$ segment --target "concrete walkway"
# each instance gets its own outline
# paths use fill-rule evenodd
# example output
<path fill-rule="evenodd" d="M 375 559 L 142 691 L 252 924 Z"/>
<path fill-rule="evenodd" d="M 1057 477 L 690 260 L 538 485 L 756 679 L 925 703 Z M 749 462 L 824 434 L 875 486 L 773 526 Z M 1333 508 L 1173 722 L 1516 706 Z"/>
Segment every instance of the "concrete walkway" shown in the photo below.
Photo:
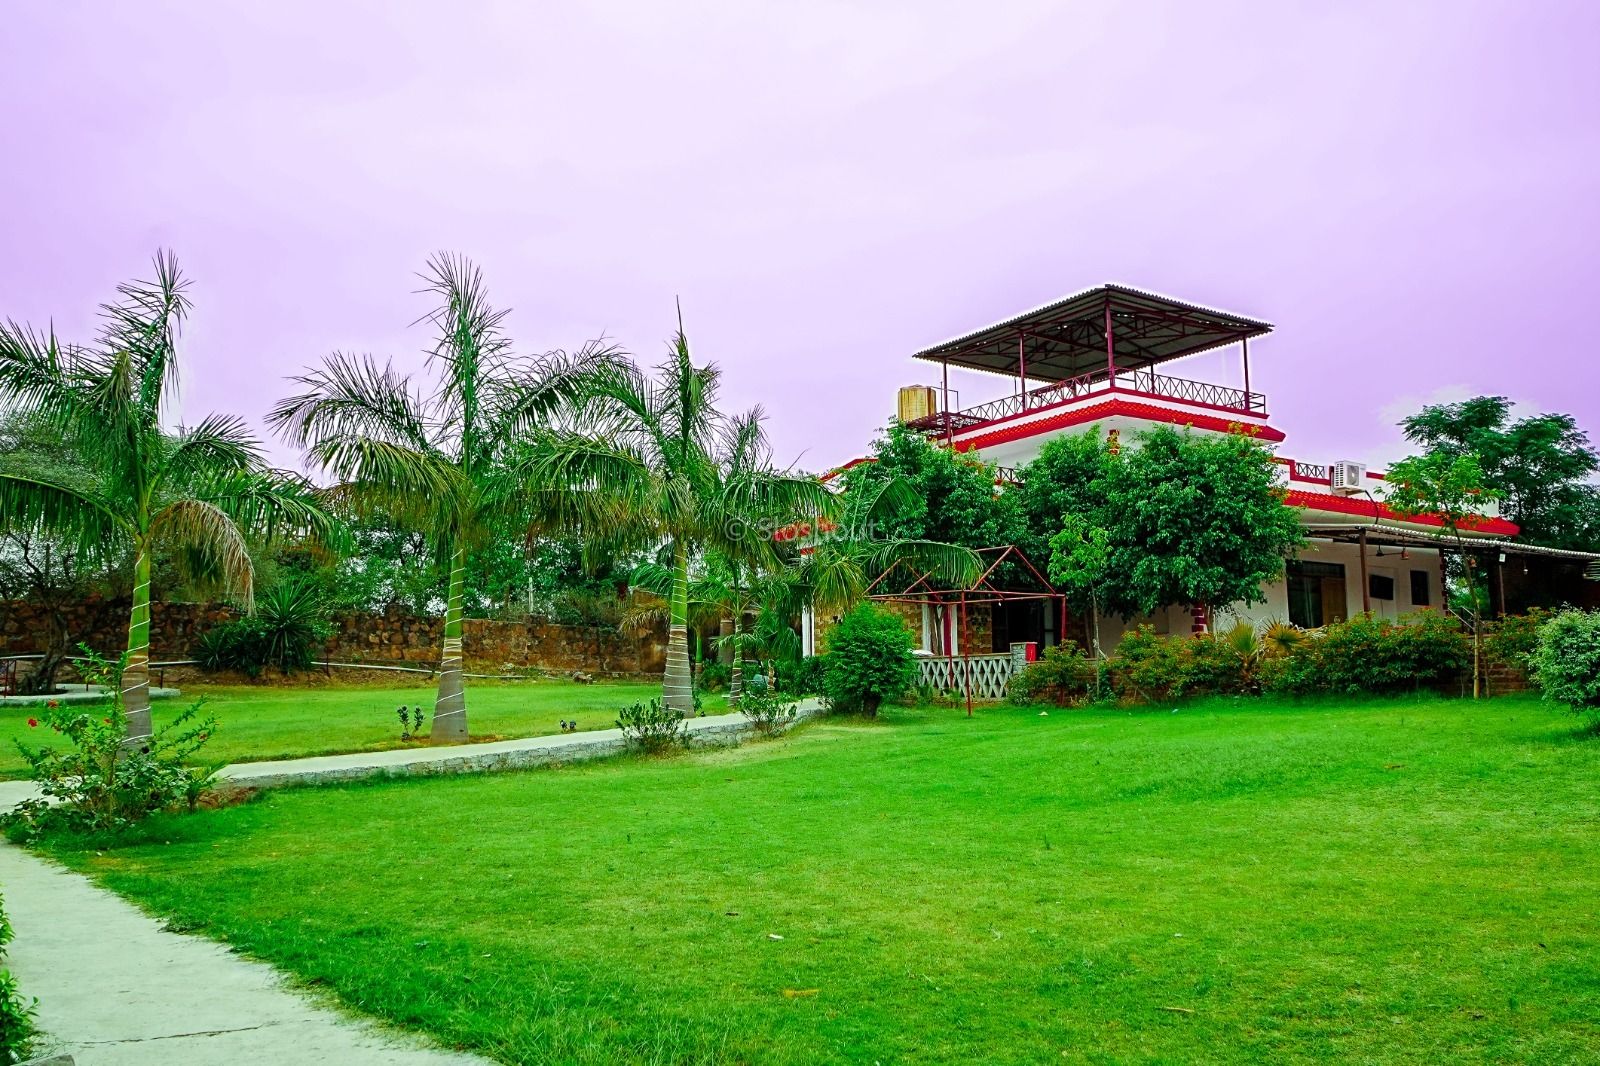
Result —
<path fill-rule="evenodd" d="M 0 843 L 0 888 L 16 934 L 5 959 L 24 995 L 39 999 L 38 1025 L 50 1036 L 42 1051 L 73 1053 L 79 1066 L 246 1066 L 257 1064 L 323 1063 L 336 1066 L 468 1066 L 489 1060 L 439 1050 L 343 1016 L 289 989 L 273 967 L 241 958 L 214 941 L 164 931 L 159 922 L 86 878 Z M 479 744 L 416 748 L 227 766 L 219 776 L 252 787 L 326 783 L 371 777 L 483 772 L 613 756 L 626 748 L 619 729 Z M 730 744 L 751 729 L 741 713 L 696 718 L 686 723 L 697 744 Z M 37 794 L 31 782 L 0 782 L 0 810 Z M 820 713 L 818 700 L 801 703 L 799 721 Z"/>
<path fill-rule="evenodd" d="M 424 745 L 381 751 L 227 765 L 218 774 L 225 781 L 254 788 L 323 784 L 386 776 L 395 777 L 520 769 L 601 758 L 622 753 L 627 747 L 620 730 L 616 728 L 502 741 L 433 747 Z M 734 743 L 752 730 L 744 716 L 736 712 L 687 720 L 684 724 L 696 744 L 712 746 Z M 38 792 L 30 781 L 0 781 L 0 810 L 7 810 Z M 821 713 L 820 700 L 810 699 L 799 702 L 797 722 Z"/>
<path fill-rule="evenodd" d="M 214 941 L 165 931 L 157 920 L 88 880 L 9 845 L 0 845 L 0 883 L 16 935 L 5 957 L 24 995 L 38 998 L 38 1024 L 49 1035 L 41 1052 L 72 1054 L 78 1066 L 280 1066 L 300 1063 L 345 1066 L 487 1066 L 489 1059 L 434 1049 L 422 1042 L 343 1015 L 288 988 L 273 967 L 242 958 Z"/>

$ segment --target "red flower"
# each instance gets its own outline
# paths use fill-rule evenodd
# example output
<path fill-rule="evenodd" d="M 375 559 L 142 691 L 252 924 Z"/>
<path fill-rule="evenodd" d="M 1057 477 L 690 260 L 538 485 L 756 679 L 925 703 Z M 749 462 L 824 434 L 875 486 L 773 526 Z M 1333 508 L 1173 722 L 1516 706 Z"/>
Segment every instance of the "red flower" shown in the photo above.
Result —
<path fill-rule="evenodd" d="M 208 733 L 202 732 L 198 734 L 198 738 L 200 741 L 204 741 L 208 739 Z"/>
<path fill-rule="evenodd" d="M 103 718 L 103 724 L 110 725 L 111 723 L 110 718 Z"/>
<path fill-rule="evenodd" d="M 58 700 L 49 700 L 46 705 L 48 709 L 49 708 L 53 709 L 57 708 L 61 705 Z"/>
<path fill-rule="evenodd" d="M 28 726 L 31 728 L 37 727 L 38 723 L 38 719 L 30 717 L 27 721 Z"/>

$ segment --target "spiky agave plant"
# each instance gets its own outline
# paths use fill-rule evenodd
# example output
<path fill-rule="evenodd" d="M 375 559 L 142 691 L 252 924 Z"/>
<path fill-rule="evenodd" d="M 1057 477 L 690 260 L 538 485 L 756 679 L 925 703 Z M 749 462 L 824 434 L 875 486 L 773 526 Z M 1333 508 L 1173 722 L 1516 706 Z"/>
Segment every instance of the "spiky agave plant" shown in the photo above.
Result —
<path fill-rule="evenodd" d="M 0 523 L 9 528 L 45 530 L 102 559 L 132 558 L 132 600 L 122 687 L 129 744 L 142 744 L 151 734 L 149 702 L 150 592 L 153 562 L 159 549 L 168 549 L 179 566 L 216 582 L 250 606 L 253 573 L 246 535 L 328 534 L 332 527 L 317 492 L 304 480 L 268 469 L 255 437 L 239 418 L 211 414 L 192 427 L 166 432 L 161 422 L 178 384 L 177 339 L 190 305 L 186 283 L 171 252 L 156 255 L 154 279 L 119 285 L 120 300 L 103 307 L 104 326 L 97 347 L 63 346 L 51 331 L 42 333 L 8 320 L 0 329 L 0 402 L 11 404 L 52 428 L 90 474 L 89 484 L 70 485 L 27 473 L 0 473 Z"/>
<path fill-rule="evenodd" d="M 430 739 L 455 742 L 468 737 L 463 665 L 463 610 L 468 552 L 507 519 L 486 493 L 507 450 L 570 404 L 588 373 L 612 359 L 613 351 L 601 344 L 588 344 L 572 355 L 557 351 L 535 359 L 516 358 L 502 326 L 507 311 L 492 306 L 481 271 L 465 258 L 441 253 L 431 258 L 423 275 L 425 290 L 440 302 L 426 318 L 438 331 L 429 362 L 439 372 L 432 386 L 414 387 L 411 379 L 370 358 L 334 353 L 318 368 L 295 379 L 305 390 L 278 403 L 268 421 L 288 443 L 304 449 L 310 461 L 338 481 L 342 498 L 356 511 L 386 513 L 404 526 L 424 530 L 447 577 L 439 681 Z"/>

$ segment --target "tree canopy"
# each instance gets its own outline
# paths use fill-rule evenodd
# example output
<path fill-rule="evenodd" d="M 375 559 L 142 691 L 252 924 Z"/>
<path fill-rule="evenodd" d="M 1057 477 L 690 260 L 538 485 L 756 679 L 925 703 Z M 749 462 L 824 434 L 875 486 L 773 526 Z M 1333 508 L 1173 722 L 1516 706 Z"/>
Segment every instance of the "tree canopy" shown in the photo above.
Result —
<path fill-rule="evenodd" d="M 1586 481 L 1600 470 L 1600 456 L 1570 415 L 1548 413 L 1513 419 L 1510 400 L 1503 396 L 1480 396 L 1457 403 L 1430 405 L 1400 423 L 1408 439 L 1428 452 L 1453 457 L 1472 454 L 1479 463 L 1484 484 L 1497 490 L 1503 499 L 1505 516 L 1520 525 L 1522 538 L 1534 544 L 1587 550 L 1600 542 L 1600 488 Z"/>
<path fill-rule="evenodd" d="M 1172 605 L 1203 606 L 1262 602 L 1263 585 L 1281 576 L 1285 557 L 1303 542 L 1297 514 L 1284 503 L 1270 450 L 1242 434 L 1214 435 L 1163 427 L 1148 431 L 1115 452 L 1092 435 L 1053 441 L 1019 475 L 1031 542 L 1052 545 L 1048 557 L 1057 576 L 1080 574 L 1086 529 L 1094 560 L 1105 567 L 1104 581 L 1073 580 L 1066 591 L 1085 608 L 1092 591 L 1100 606 L 1127 618 Z M 1059 536 L 1071 528 L 1078 536 Z"/>

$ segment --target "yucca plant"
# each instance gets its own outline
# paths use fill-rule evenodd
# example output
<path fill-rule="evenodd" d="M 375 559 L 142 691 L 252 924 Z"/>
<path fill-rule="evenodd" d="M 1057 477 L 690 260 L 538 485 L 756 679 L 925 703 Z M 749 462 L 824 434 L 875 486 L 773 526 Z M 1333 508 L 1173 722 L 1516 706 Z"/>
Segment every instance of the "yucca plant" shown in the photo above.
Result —
<path fill-rule="evenodd" d="M 500 459 L 514 443 L 536 431 L 573 399 L 590 371 L 613 358 L 609 348 L 588 344 L 572 356 L 558 351 L 533 360 L 514 357 L 502 324 L 507 312 L 492 305 L 480 270 L 464 258 L 440 253 L 431 259 L 423 276 L 426 290 L 440 301 L 427 320 L 438 330 L 429 361 L 440 372 L 431 387 L 414 387 L 411 379 L 370 358 L 334 353 L 320 367 L 295 379 L 305 390 L 278 403 L 268 421 L 289 444 L 304 449 L 310 461 L 338 482 L 342 499 L 357 512 L 384 512 L 401 524 L 427 532 L 439 564 L 448 574 L 438 690 L 430 734 L 433 741 L 460 741 L 468 737 L 463 667 L 463 601 L 468 550 L 489 538 L 504 517 L 486 495 Z"/>
<path fill-rule="evenodd" d="M 246 539 L 329 534 L 334 528 L 315 489 L 301 478 L 268 469 L 255 436 L 234 416 L 212 415 L 170 434 L 161 422 L 178 382 L 177 341 L 190 304 L 176 258 L 164 251 L 155 257 L 155 279 L 119 285 L 120 300 L 103 307 L 104 326 L 97 347 L 63 346 L 55 336 L 9 321 L 0 327 L 0 400 L 47 424 L 89 473 L 88 483 L 69 484 L 20 472 L 0 473 L 0 524 L 9 529 L 38 529 L 70 541 L 89 557 L 132 559 L 132 599 L 122 694 L 129 744 L 142 745 L 152 736 L 149 702 L 150 593 L 153 561 L 162 548 L 191 576 L 213 581 L 251 607 L 253 570 Z"/>

